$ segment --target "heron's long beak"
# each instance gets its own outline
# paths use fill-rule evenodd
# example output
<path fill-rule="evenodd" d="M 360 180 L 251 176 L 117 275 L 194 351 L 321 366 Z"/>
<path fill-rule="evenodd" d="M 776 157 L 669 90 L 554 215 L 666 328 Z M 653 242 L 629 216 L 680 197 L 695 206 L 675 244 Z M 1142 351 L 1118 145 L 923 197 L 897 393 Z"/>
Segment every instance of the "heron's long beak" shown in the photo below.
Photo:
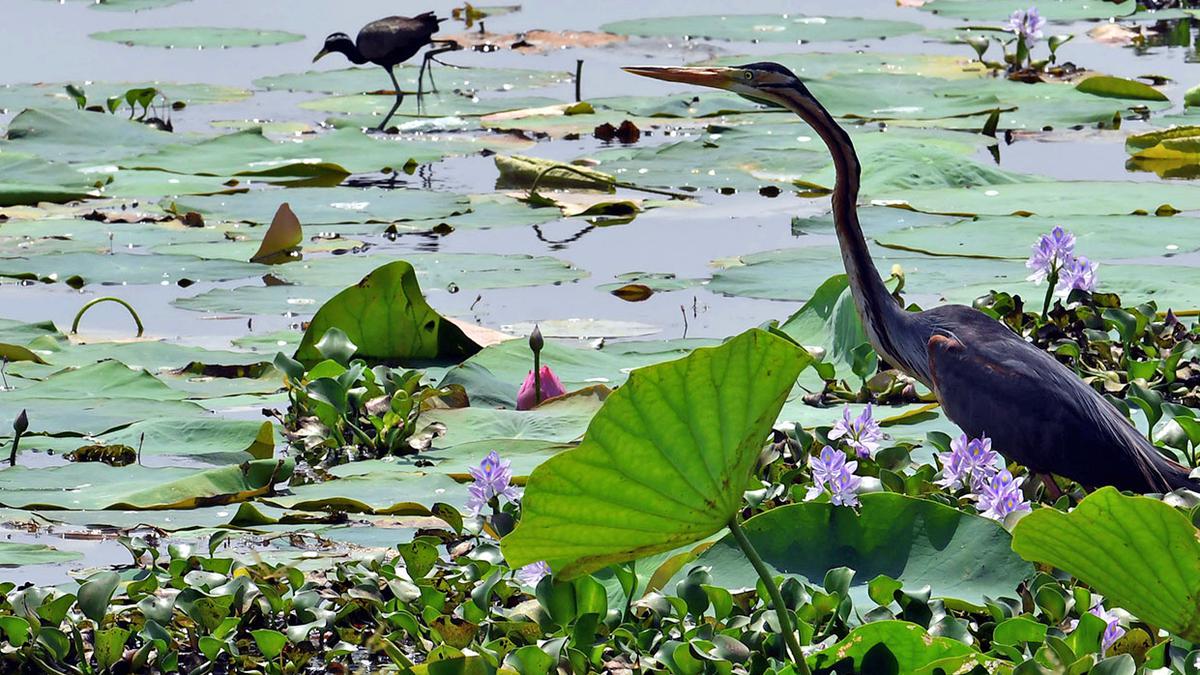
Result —
<path fill-rule="evenodd" d="M 317 53 L 312 60 L 313 64 L 319 60 L 326 55 L 330 53 L 330 51 L 326 49 L 322 49 L 319 53 Z"/>
<path fill-rule="evenodd" d="M 720 67 L 680 67 L 658 66 L 631 66 L 621 68 L 632 74 L 668 81 L 722 89 L 730 89 L 732 84 L 737 81 L 736 75 L 740 72 L 738 68 Z"/>

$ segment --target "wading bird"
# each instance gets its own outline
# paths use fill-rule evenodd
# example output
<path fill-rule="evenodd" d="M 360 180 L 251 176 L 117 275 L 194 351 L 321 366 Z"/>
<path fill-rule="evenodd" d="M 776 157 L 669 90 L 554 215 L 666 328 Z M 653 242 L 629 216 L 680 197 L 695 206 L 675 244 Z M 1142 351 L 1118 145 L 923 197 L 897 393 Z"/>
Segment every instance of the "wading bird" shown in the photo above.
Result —
<path fill-rule="evenodd" d="M 431 36 L 438 31 L 440 20 L 433 12 L 427 12 L 414 17 L 393 16 L 371 22 L 362 28 L 354 41 L 345 33 L 333 33 L 326 38 L 323 49 L 312 59 L 314 63 L 329 53 L 342 53 L 354 64 L 372 63 L 383 67 L 388 73 L 394 87 L 396 100 L 393 106 L 378 128 L 381 132 L 402 103 L 403 95 L 393 70 L 395 66 L 410 59 L 424 46 L 432 44 L 435 48 L 427 51 L 423 59 L 418 78 L 418 103 L 420 99 L 425 74 L 428 68 L 431 87 L 433 82 L 430 64 L 438 54 L 459 49 L 458 44 L 450 40 L 436 40 Z"/>
<path fill-rule="evenodd" d="M 724 89 L 756 101 L 787 108 L 808 123 L 826 143 L 837 171 L 831 206 L 841 253 L 858 312 L 872 346 L 888 362 L 932 389 L 949 419 L 971 436 L 989 435 L 1000 453 L 1039 474 L 1052 494 L 1058 491 L 1046 474 L 1058 474 L 1091 488 L 1109 485 L 1138 492 L 1165 492 L 1182 487 L 1198 489 L 1200 484 L 1188 478 L 1188 470 L 1159 453 L 1116 409 L 1060 362 L 986 314 L 963 305 L 947 305 L 920 312 L 907 312 L 890 296 L 872 260 L 857 217 L 860 165 L 850 137 L 791 71 L 776 63 L 755 63 L 738 67 L 627 67 L 626 72 L 658 79 Z"/>

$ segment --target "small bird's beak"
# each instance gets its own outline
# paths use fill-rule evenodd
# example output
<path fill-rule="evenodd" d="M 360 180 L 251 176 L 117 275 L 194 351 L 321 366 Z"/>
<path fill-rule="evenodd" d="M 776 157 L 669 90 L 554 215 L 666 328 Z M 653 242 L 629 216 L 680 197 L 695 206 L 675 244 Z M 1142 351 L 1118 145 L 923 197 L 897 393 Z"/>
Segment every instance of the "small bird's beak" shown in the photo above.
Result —
<path fill-rule="evenodd" d="M 736 73 L 740 72 L 738 68 L 720 67 L 679 67 L 657 66 L 631 66 L 621 68 L 632 74 L 668 81 L 722 89 L 730 89 L 732 84 L 737 81 Z"/>
<path fill-rule="evenodd" d="M 322 49 L 319 53 L 317 53 L 312 60 L 313 64 L 319 60 L 326 55 L 330 53 L 330 51 L 326 49 Z"/>

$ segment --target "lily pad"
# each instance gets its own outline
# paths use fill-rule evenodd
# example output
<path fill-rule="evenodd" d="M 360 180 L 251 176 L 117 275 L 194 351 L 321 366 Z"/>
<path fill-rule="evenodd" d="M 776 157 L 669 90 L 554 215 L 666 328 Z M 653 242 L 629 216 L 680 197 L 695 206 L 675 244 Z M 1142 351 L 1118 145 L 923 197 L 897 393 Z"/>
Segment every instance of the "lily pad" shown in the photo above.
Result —
<path fill-rule="evenodd" d="M 377 362 L 409 362 L 423 360 L 463 360 L 481 349 L 455 325 L 441 317 L 424 299 L 411 263 L 396 261 L 375 269 L 355 285 L 344 290 L 319 309 L 307 329 L 293 358 L 311 366 L 323 358 L 316 346 L 330 328 L 339 328 L 357 348 L 356 357 Z"/>
<path fill-rule="evenodd" d="M 869 605 L 867 583 L 881 574 L 900 581 L 907 589 L 931 588 L 933 597 L 956 599 L 981 608 L 989 597 L 1014 596 L 1020 583 L 1034 571 L 1011 550 L 1011 536 L 997 523 L 932 501 L 891 493 L 862 494 L 860 511 L 817 502 L 799 503 L 772 509 L 745 522 L 742 528 L 774 575 L 793 576 L 819 585 L 829 570 L 845 566 L 856 571 L 849 591 L 857 604 Z M 759 577 L 731 535 L 727 535 L 700 555 L 693 563 L 710 567 L 714 584 L 731 590 L 754 589 Z"/>
<path fill-rule="evenodd" d="M 251 96 L 251 92 L 242 88 L 204 83 L 173 83 L 153 81 L 125 82 L 88 82 L 82 86 L 90 105 L 103 105 L 110 96 L 122 96 L 130 89 L 154 87 L 170 102 L 182 102 L 190 106 L 241 101 Z M 65 88 L 69 83 L 54 83 L 0 84 L 0 108 L 11 110 L 52 105 L 73 108 L 77 107 L 76 101 L 65 92 Z M 128 106 L 122 102 L 122 109 L 127 112 Z"/>
<path fill-rule="evenodd" d="M 28 109 L 17 115 L 9 124 L 6 139 L 0 143 L 0 148 L 7 152 L 20 152 L 39 156 L 51 160 L 82 163 L 111 164 L 122 157 L 143 153 L 152 148 L 182 142 L 182 138 L 123 117 L 86 111 L 63 109 Z"/>
<path fill-rule="evenodd" d="M 0 257 L 0 276 L 14 278 L 47 281 L 65 281 L 76 276 L 82 284 L 174 284 L 185 279 L 193 281 L 220 281 L 259 276 L 270 269 L 266 266 L 229 260 L 207 260 L 192 256 L 158 254 L 150 256 L 128 253 L 100 253 L 72 252 L 58 255 L 38 255 L 25 258 L 17 257 Z"/>
<path fill-rule="evenodd" d="M 335 95 L 369 92 L 392 88 L 387 75 L 378 68 L 373 66 L 284 74 L 259 78 L 254 81 L 255 86 L 265 89 L 321 93 Z M 439 88 L 446 90 L 471 90 L 504 91 L 537 88 L 567 83 L 573 79 L 568 72 L 511 68 L 463 67 L 440 67 L 435 70 Z M 416 91 L 419 66 L 401 65 L 395 69 L 396 78 L 406 90 Z"/>
<path fill-rule="evenodd" d="M 921 31 L 921 25 L 906 22 L 845 17 L 808 16 L 797 14 L 731 14 L 724 15 L 657 17 L 607 23 L 601 26 L 601 30 L 624 35 L 691 39 L 704 38 L 738 41 L 798 43 L 887 38 Z"/>
<path fill-rule="evenodd" d="M 303 40 L 303 35 L 284 31 L 218 27 L 154 27 L 111 30 L 93 33 L 89 37 L 98 40 L 136 46 L 188 49 L 219 49 L 237 47 L 254 47 L 278 45 Z"/>
<path fill-rule="evenodd" d="M 420 190 L 338 187 L 334 188 L 292 188 L 285 190 L 257 190 L 241 194 L 185 197 L 173 201 L 174 210 L 180 213 L 195 211 L 212 220 L 241 221 L 263 224 L 271 223 L 280 203 L 287 201 L 302 222 L 311 225 L 363 222 L 388 222 L 446 217 L 467 212 L 470 204 L 465 197 L 449 193 Z"/>
<path fill-rule="evenodd" d="M 1030 4 L 1022 0 L 933 0 L 922 5 L 921 9 L 950 18 L 970 19 L 997 22 L 1006 21 L 1014 11 L 1027 9 Z M 1090 0 L 1056 0 L 1038 8 L 1042 16 L 1052 21 L 1073 21 L 1091 19 L 1105 19 L 1125 16 L 1133 13 L 1137 8 L 1137 3 L 1133 0 L 1126 0 L 1119 2 L 1097 2 Z"/>
<path fill-rule="evenodd" d="M 921 211 L 970 215 L 1005 215 L 1025 213 L 1056 217 L 1102 215 L 1120 215 L 1138 212 L 1153 213 L 1161 206 L 1167 205 L 1181 211 L 1200 210 L 1200 187 L 1183 183 L 1143 183 L 1108 181 L 1065 181 L 1056 182 L 1020 183 L 994 186 L 910 191 L 906 193 L 885 193 L 877 195 L 878 199 L 894 202 L 904 202 Z"/>
<path fill-rule="evenodd" d="M 63 551 L 44 544 L 30 544 L 10 542 L 0 542 L 0 568 L 13 567 L 23 567 L 27 565 L 58 564 L 76 561 L 84 557 L 81 553 L 74 551 Z"/>

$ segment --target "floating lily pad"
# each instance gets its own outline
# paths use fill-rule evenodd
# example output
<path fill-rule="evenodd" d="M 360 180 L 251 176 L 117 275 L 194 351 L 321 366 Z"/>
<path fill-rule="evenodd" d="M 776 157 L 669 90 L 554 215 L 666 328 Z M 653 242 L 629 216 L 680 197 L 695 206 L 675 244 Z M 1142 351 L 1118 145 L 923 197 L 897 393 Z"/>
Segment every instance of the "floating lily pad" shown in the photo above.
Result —
<path fill-rule="evenodd" d="M 425 93 L 418 112 L 417 95 L 406 95 L 402 104 L 395 114 L 399 117 L 412 116 L 435 117 L 476 116 L 503 111 L 551 105 L 560 102 L 553 98 L 525 96 L 495 96 L 484 98 L 462 95 L 446 91 L 437 93 Z M 328 97 L 302 103 L 300 107 L 304 109 L 352 115 L 351 123 L 361 126 L 375 126 L 392 107 L 396 97 L 391 94 L 355 94 Z"/>
<path fill-rule="evenodd" d="M 439 89 L 450 91 L 459 90 L 505 91 L 537 88 L 570 82 L 573 76 L 567 72 L 510 68 L 465 67 L 461 68 L 435 66 L 436 79 Z M 310 92 L 334 95 L 361 93 L 391 89 L 390 80 L 382 70 L 372 66 L 287 74 L 263 77 L 254 81 L 255 86 L 265 89 Z M 419 66 L 401 65 L 395 69 L 396 78 L 405 90 L 416 91 Z"/>
<path fill-rule="evenodd" d="M 175 284 L 184 279 L 195 281 L 222 281 L 258 276 L 270 270 L 266 266 L 230 260 L 207 260 L 193 256 L 157 254 L 150 256 L 117 252 L 112 254 L 83 252 L 73 252 L 57 255 L 40 255 L 28 257 L 0 257 L 0 276 L 22 279 L 90 284 Z"/>
<path fill-rule="evenodd" d="M 467 212 L 470 204 L 465 197 L 455 194 L 422 190 L 338 187 L 334 188 L 293 188 L 285 190 L 257 190 L 239 194 L 185 197 L 175 200 L 173 209 L 180 213 L 195 211 L 212 220 L 243 221 L 261 224 L 270 223 L 280 203 L 287 201 L 303 223 L 310 225 L 363 222 L 386 222 L 429 219 L 450 216 Z"/>
<path fill-rule="evenodd" d="M 921 9 L 933 12 L 946 17 L 997 22 L 1005 22 L 1015 11 L 1028 9 L 1029 3 L 1022 0 L 932 0 L 922 5 Z M 1053 21 L 1071 21 L 1091 19 L 1105 19 L 1125 16 L 1133 13 L 1137 8 L 1137 3 L 1133 0 L 1117 2 L 1086 0 L 1057 0 L 1038 7 L 1040 14 L 1047 19 Z"/>
<path fill-rule="evenodd" d="M 87 97 L 90 105 L 105 105 L 108 97 L 119 96 L 123 99 L 117 117 L 128 111 L 128 106 L 124 101 L 124 95 L 129 89 L 152 87 L 158 90 L 168 102 L 183 102 L 189 106 L 240 101 L 251 96 L 251 92 L 241 88 L 222 85 L 198 83 L 169 83 L 153 81 L 133 82 L 90 82 L 80 85 Z M 12 110 L 53 105 L 75 109 L 77 105 L 75 100 L 66 93 L 65 88 L 69 83 L 30 83 L 26 84 L 0 84 L 0 108 Z M 156 103 L 161 103 L 162 99 L 156 99 Z"/>
<path fill-rule="evenodd" d="M 1143 183 L 1108 181 L 1067 181 L 1010 184 L 980 187 L 916 190 L 892 194 L 886 193 L 875 195 L 879 199 L 909 203 L 915 209 L 928 212 L 973 215 L 1003 215 L 1030 213 L 1045 216 L 1123 215 L 1138 212 L 1153 213 L 1162 206 L 1167 205 L 1181 211 L 1200 210 L 1200 187 L 1183 183 Z"/>
<path fill-rule="evenodd" d="M 135 46 L 188 49 L 206 49 L 271 46 L 303 40 L 303 35 L 284 31 L 212 27 L 154 27 L 111 30 L 90 34 L 91 38 L 103 41 Z"/>
<path fill-rule="evenodd" d="M 921 31 L 921 25 L 905 22 L 845 17 L 827 17 L 792 14 L 757 14 L 745 15 L 731 14 L 645 18 L 608 23 L 601 26 L 602 30 L 618 34 L 651 37 L 682 38 L 706 38 L 738 41 L 798 43 L 887 38 Z"/>
<path fill-rule="evenodd" d="M 0 150 L 26 153 L 57 161 L 102 164 L 111 164 L 122 157 L 143 153 L 152 148 L 183 142 L 183 138 L 119 116 L 69 109 L 28 109 L 19 114 L 10 122 L 6 139 L 0 142 Z"/>
<path fill-rule="evenodd" d="M 429 508 L 438 502 L 454 504 L 462 507 L 466 503 L 467 488 L 445 474 L 413 472 L 394 465 L 373 463 L 371 473 L 351 474 L 337 479 L 314 484 L 293 487 L 286 496 L 278 495 L 265 498 L 266 503 L 282 508 L 306 511 L 318 510 L 385 515 L 430 515 Z"/>
<path fill-rule="evenodd" d="M 30 544 L 10 542 L 0 542 L 0 568 L 13 567 L 23 567 L 29 565 L 58 564 L 76 561 L 83 557 L 81 553 L 74 551 L 63 551 L 44 544 Z"/>
<path fill-rule="evenodd" d="M 80 0 L 78 4 L 86 4 L 93 9 L 120 12 L 134 12 L 171 6 L 189 0 Z"/>
<path fill-rule="evenodd" d="M 48 162 L 38 157 L 16 153 L 2 153 L 0 157 L 0 206 L 31 205 L 41 202 L 64 202 L 83 198 L 96 193 L 96 181 L 64 164 Z"/>

